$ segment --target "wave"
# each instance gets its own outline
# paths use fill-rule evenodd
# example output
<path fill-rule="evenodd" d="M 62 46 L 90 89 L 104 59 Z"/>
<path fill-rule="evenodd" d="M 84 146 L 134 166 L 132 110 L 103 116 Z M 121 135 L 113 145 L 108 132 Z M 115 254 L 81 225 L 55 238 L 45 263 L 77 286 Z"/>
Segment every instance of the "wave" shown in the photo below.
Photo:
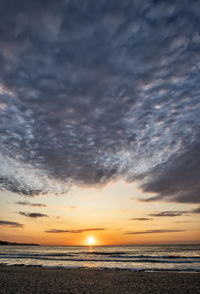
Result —
<path fill-rule="evenodd" d="M 172 255 L 165 255 L 161 256 L 145 255 L 128 255 L 121 257 L 122 256 L 118 256 L 118 258 L 150 258 L 154 259 L 152 258 L 161 259 L 200 259 L 200 256 L 188 256 Z"/>
<path fill-rule="evenodd" d="M 21 256 L 25 257 L 32 256 L 38 257 L 36 256 L 47 256 L 58 257 L 73 256 L 73 254 L 70 254 L 56 253 L 43 254 L 37 253 L 21 253 L 23 254 L 17 253 L 9 253 L 9 255 L 13 257 Z M 7 254 L 5 253 L 0 253 L 0 258 L 5 255 Z"/>
<path fill-rule="evenodd" d="M 94 259 L 88 258 L 90 259 L 82 258 L 54 258 L 49 256 L 45 256 L 29 255 L 25 254 L 27 255 L 17 255 L 15 256 L 11 255 L 7 255 L 1 256 L 0 260 L 1 259 L 23 259 L 42 260 L 61 261 L 80 262 L 95 262 L 99 263 L 100 262 L 104 262 L 129 263 L 160 263 L 177 264 L 200 263 L 200 260 L 167 260 L 154 258 L 146 259 L 143 258 L 139 259 L 135 258 L 137 259 L 131 258 L 133 259 Z"/>
<path fill-rule="evenodd" d="M 134 268 L 124 267 L 126 268 L 115 267 L 111 268 L 107 267 L 95 267 L 95 270 L 114 270 L 121 271 L 125 270 L 137 272 L 171 272 L 190 273 L 190 272 L 199 273 L 200 271 L 200 269 L 192 268 L 175 268 L 177 269 L 172 268 L 168 269 L 154 268 L 155 267 L 149 268 Z M 92 268 L 85 266 L 69 266 L 61 265 L 57 266 L 53 265 L 48 266 L 44 265 L 36 265 L 18 264 L 13 264 L 1 263 L 1 265 L 10 266 L 31 266 L 35 267 L 52 268 L 71 269 L 83 269 L 87 270 Z"/>
<path fill-rule="evenodd" d="M 36 257 L 72 257 L 83 255 L 88 255 L 88 256 L 92 255 L 109 256 L 118 258 L 129 259 L 156 259 L 187 259 L 187 260 L 191 259 L 195 259 L 200 260 L 200 256 L 193 256 L 173 255 L 162 255 L 158 256 L 154 255 L 124 255 L 127 253 L 121 252 L 117 253 L 101 252 L 79 252 L 77 253 L 73 252 L 69 254 L 70 253 L 48 253 L 44 254 L 36 253 L 21 253 L 23 254 L 17 253 L 10 253 L 10 251 L 8 255 L 8 253 L 0 253 L 0 258 L 2 258 L 5 256 L 9 256 L 9 258 L 15 258 L 19 257 L 24 258 L 29 257 L 27 258 Z"/>

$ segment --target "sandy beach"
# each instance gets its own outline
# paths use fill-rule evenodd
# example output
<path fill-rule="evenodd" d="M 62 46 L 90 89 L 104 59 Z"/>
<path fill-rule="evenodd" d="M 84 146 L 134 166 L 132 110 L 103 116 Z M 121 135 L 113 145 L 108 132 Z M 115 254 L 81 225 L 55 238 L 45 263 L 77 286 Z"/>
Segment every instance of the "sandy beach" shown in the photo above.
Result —
<path fill-rule="evenodd" d="M 64 293 L 73 294 L 77 293 L 82 294 L 114 293 L 133 294 L 161 293 L 178 294 L 195 294 L 200 293 L 200 273 L 179 273 L 175 272 L 171 273 L 167 272 L 133 272 L 125 270 L 99 270 L 91 269 L 87 270 L 83 269 L 77 269 L 71 270 L 67 269 L 45 268 L 34 266 L 2 266 L 0 268 L 0 293 L 3 294 L 11 293 L 15 294 L 34 293 Z"/>

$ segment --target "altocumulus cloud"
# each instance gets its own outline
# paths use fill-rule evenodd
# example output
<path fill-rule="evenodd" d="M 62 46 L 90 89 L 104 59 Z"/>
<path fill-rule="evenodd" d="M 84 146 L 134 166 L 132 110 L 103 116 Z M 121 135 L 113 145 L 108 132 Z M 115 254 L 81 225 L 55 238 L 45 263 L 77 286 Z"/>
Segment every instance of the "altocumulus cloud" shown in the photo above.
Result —
<path fill-rule="evenodd" d="M 199 202 L 200 188 L 200 105 L 199 96 L 200 74 L 200 37 L 198 28 L 200 24 L 200 1 L 179 0 L 171 1 L 131 1 L 125 0 L 91 1 L 48 1 L 2 0 L 0 4 L 0 166 L 0 188 L 31 196 L 39 194 L 66 192 L 70 184 L 85 185 L 102 185 L 114 179 L 122 178 L 130 182 L 140 178 L 143 191 L 157 193 L 157 197 L 150 197 L 147 201 L 164 200 L 184 202 Z"/>

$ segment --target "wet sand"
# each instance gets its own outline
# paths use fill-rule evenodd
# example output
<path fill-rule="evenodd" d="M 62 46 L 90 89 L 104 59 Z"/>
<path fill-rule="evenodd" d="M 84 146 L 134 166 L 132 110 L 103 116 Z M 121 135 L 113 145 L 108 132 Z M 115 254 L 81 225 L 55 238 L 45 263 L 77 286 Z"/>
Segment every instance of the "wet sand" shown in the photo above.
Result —
<path fill-rule="evenodd" d="M 11 293 L 15 294 L 48 293 L 86 294 L 96 294 L 103 293 L 116 294 L 120 293 L 125 294 L 151 294 L 149 293 L 156 294 L 177 294 L 195 294 L 200 293 L 200 273 L 188 273 L 166 272 L 136 272 L 124 270 L 111 270 L 79 269 L 72 269 L 45 268 L 34 266 L 6 266 L 0 265 L 0 294 L 4 294 Z"/>

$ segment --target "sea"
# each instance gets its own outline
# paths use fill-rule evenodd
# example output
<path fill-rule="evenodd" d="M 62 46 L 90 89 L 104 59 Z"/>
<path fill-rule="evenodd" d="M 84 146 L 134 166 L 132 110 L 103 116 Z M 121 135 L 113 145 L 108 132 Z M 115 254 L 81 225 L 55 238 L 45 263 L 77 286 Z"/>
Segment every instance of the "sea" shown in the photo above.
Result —
<path fill-rule="evenodd" d="M 0 245 L 0 263 L 8 265 L 32 265 L 36 266 L 64 268 L 68 269 L 81 268 L 87 269 L 91 268 L 100 269 L 126 269 L 134 271 L 168 271 L 191 272 L 200 272 L 200 245 L 172 245 L 150 246 L 98 246 L 94 247 L 62 246 L 4 246 Z"/>

